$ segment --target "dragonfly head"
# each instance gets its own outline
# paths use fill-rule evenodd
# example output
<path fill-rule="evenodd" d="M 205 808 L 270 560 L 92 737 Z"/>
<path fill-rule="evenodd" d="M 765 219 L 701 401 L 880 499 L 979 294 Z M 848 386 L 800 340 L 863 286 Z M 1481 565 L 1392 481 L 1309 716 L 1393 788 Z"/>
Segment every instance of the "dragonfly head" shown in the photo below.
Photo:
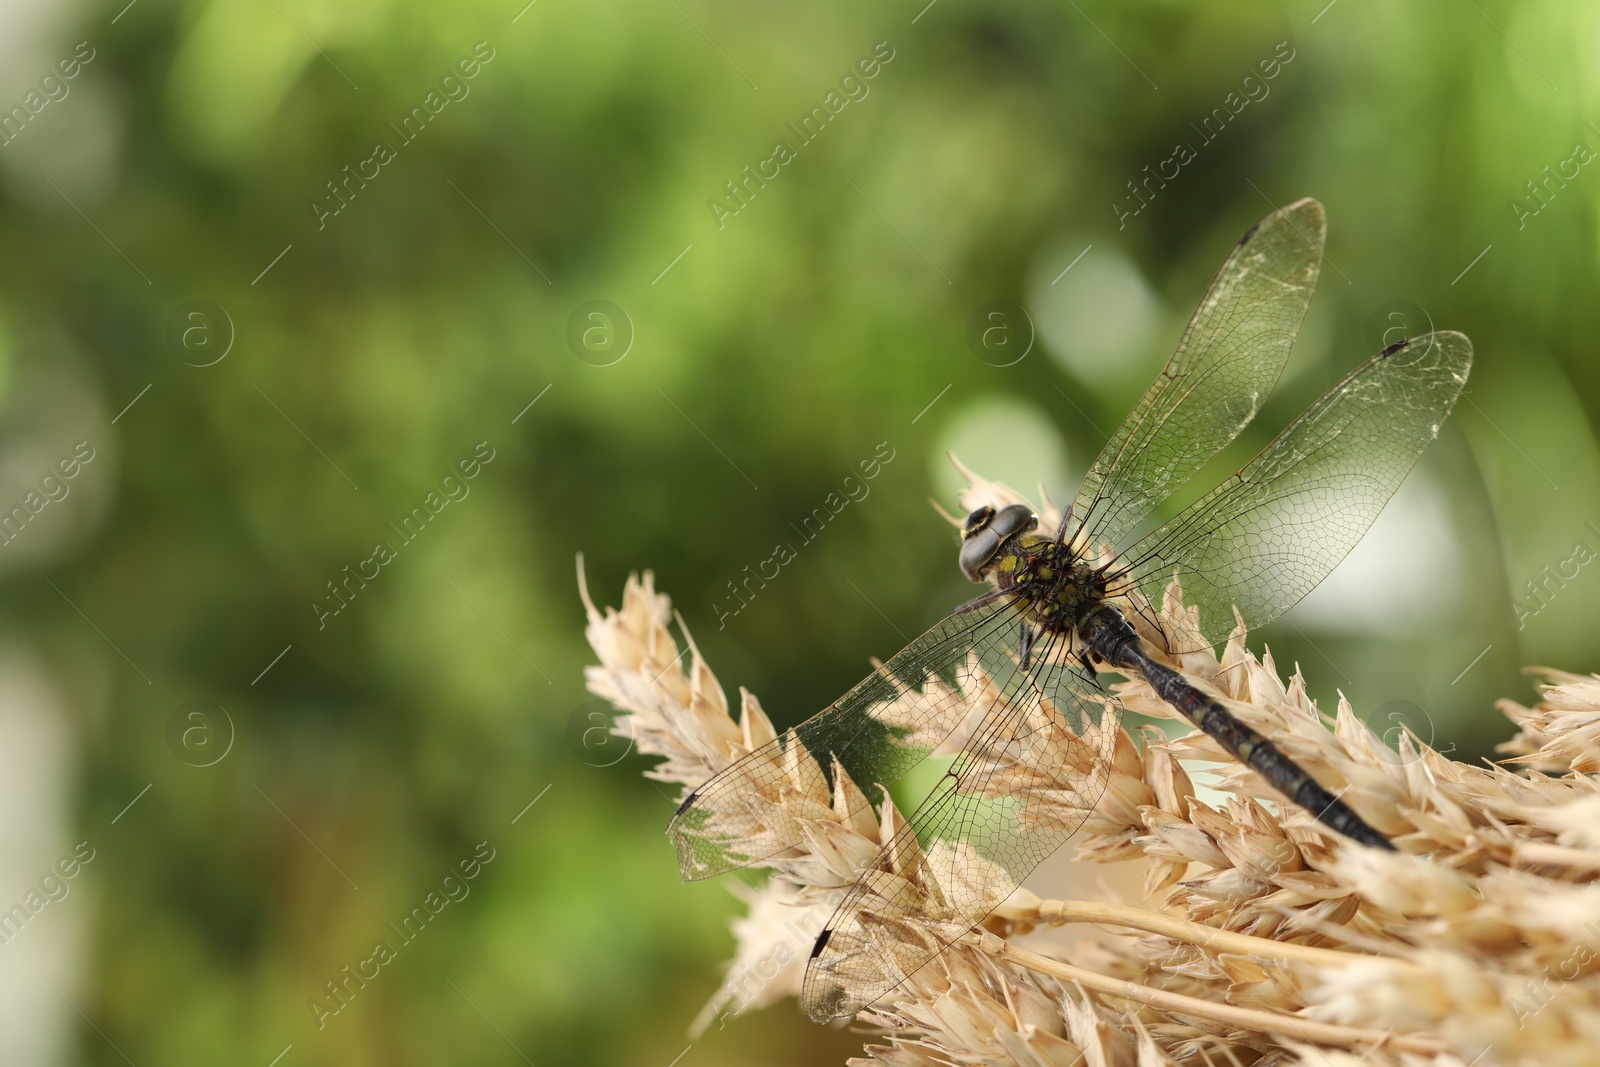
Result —
<path fill-rule="evenodd" d="M 1004 542 L 1014 535 L 1037 526 L 1037 516 L 1025 505 L 1015 504 L 999 509 L 987 505 L 972 512 L 964 522 L 959 560 L 962 571 L 973 582 L 984 581 L 984 573 L 998 554 Z"/>

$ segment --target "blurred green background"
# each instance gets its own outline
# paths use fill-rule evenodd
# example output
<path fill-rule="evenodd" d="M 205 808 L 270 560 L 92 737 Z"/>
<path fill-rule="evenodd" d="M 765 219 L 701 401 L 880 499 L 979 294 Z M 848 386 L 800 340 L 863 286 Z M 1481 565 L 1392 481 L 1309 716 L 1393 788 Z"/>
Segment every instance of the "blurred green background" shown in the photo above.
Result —
<path fill-rule="evenodd" d="M 0 551 L 0 909 L 20 902 L 28 917 L 0 949 L 0 1062 L 31 1064 L 649 1064 L 840 1063 L 861 1039 L 813 1027 L 787 1004 L 688 1042 L 686 1025 L 715 987 L 736 900 L 719 884 L 681 887 L 663 830 L 672 802 L 639 776 L 645 760 L 586 749 L 585 647 L 573 556 L 584 551 L 597 600 L 615 604 L 628 571 L 653 567 L 729 692 L 748 685 L 782 724 L 816 710 L 968 593 L 930 495 L 953 507 L 950 449 L 985 475 L 1066 499 L 1103 438 L 1154 375 L 1232 240 L 1274 206 L 1316 195 L 1331 218 L 1321 287 L 1284 382 L 1227 461 L 1236 463 L 1375 347 L 1430 324 L 1467 331 L 1479 352 L 1467 397 L 1370 538 L 1319 594 L 1262 636 L 1285 671 L 1298 661 L 1327 711 L 1342 690 L 1371 721 L 1476 760 L 1510 733 L 1491 700 L 1532 697 L 1522 664 L 1591 670 L 1600 656 L 1600 495 L 1596 283 L 1600 14 L 1592 5 L 1146 4 L 747 5 L 707 2 L 152 0 L 89 6 L 13 0 L 0 7 L 0 107 L 15 107 L 0 150 L 0 508 L 31 513 Z M 744 611 L 723 618 L 729 583 L 763 560 L 883 442 L 895 458 Z M 494 858 L 334 1016 L 310 1005 L 462 864 Z M 329 591 L 432 492 L 459 494 L 342 606 Z M 1028 309 L 998 350 L 969 342 L 972 316 L 995 300 Z M 1134 197 L 1183 143 L 1194 159 Z M 444 479 L 475 451 L 492 456 L 469 482 Z M 807 143 L 791 129 L 817 106 L 828 120 Z M 94 458 L 52 477 L 81 441 Z M 59 878 L 79 841 L 94 857 Z"/>

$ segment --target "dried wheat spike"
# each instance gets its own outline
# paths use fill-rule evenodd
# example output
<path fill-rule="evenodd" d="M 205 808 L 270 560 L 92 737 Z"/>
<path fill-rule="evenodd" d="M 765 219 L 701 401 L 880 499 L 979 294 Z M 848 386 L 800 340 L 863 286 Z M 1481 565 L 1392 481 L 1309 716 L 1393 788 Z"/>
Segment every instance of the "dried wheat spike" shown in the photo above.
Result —
<path fill-rule="evenodd" d="M 1600 1061 L 1600 794 L 1600 678 L 1546 670 L 1538 705 L 1499 704 L 1520 732 L 1502 747 L 1507 766 L 1454 762 L 1407 734 L 1391 749 L 1341 700 L 1330 721 L 1308 697 L 1299 673 L 1283 682 L 1267 652 L 1257 659 L 1238 632 L 1218 654 L 1190 652 L 1173 661 L 1399 843 L 1399 855 L 1349 846 L 1187 726 L 1116 736 L 1109 784 L 1075 839 L 1077 857 L 1135 871 L 1111 900 L 1081 902 L 1087 884 L 1062 885 L 1055 901 L 1018 889 L 985 924 L 856 1020 L 880 1033 L 855 1063 L 892 1065 L 1073 1064 L 1407 1065 L 1592 1064 Z M 844 775 L 832 790 L 823 771 L 797 752 L 782 779 L 729 830 L 758 843 L 765 835 L 804 842 L 764 861 L 772 875 L 734 925 L 737 955 L 695 1026 L 700 1030 L 719 1014 L 764 1007 L 798 993 L 812 939 L 861 872 L 916 889 L 919 908 L 938 911 L 937 891 L 921 874 L 950 857 L 905 851 L 872 868 L 903 819 L 885 794 L 870 803 Z M 678 620 L 684 648 L 673 634 L 670 603 L 648 575 L 628 579 L 620 609 L 598 610 L 583 587 L 588 639 L 600 662 L 586 670 L 589 689 L 618 707 L 614 731 L 659 761 L 646 774 L 691 789 L 776 735 L 754 695 L 741 690 L 737 721 L 722 688 Z M 926 935 L 906 914 L 884 913 L 870 930 L 880 952 Z M 1024 502 L 1018 493 L 969 473 L 962 508 Z M 1066 962 L 1037 944 L 1033 932 L 1068 926 L 1090 934 Z M 1161 719 L 1174 717 L 1141 680 L 1115 685 L 1126 707 Z M 1176 583 L 1160 606 L 1142 605 L 1171 630 L 1195 628 Z M 1212 764 L 1216 802 L 1201 801 L 1190 774 Z M 1043 805 L 1030 818 L 1066 817 Z"/>

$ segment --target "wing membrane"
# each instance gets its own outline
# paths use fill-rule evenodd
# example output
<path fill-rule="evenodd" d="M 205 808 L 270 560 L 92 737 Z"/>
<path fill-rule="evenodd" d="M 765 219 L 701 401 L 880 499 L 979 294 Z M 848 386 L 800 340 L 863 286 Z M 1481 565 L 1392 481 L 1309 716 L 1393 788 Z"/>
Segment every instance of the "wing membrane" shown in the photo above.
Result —
<path fill-rule="evenodd" d="M 836 909 L 809 964 L 802 996 L 803 1006 L 816 1021 L 857 1013 L 883 997 L 978 923 L 1081 826 L 1104 791 L 1117 733 L 1116 701 L 1104 694 L 1083 695 L 1089 684 L 1068 665 L 1065 641 L 1057 639 L 1050 648 L 1039 649 L 1022 685 L 1012 685 L 991 704 L 960 757 L 908 822 L 902 824 Z"/>
<path fill-rule="evenodd" d="M 1371 358 L 1323 396 L 1238 473 L 1132 547 L 1124 573 L 1156 604 L 1176 570 L 1181 576 L 1185 602 L 1200 608 L 1202 633 L 1212 642 L 1224 641 L 1235 624 L 1234 607 L 1252 629 L 1276 618 L 1314 588 L 1360 540 L 1437 432 L 1465 385 L 1472 358 L 1472 343 L 1459 332 L 1436 332 L 1398 344 Z"/>
<path fill-rule="evenodd" d="M 1244 235 L 1219 270 L 1165 368 L 1104 447 L 1083 483 L 1069 515 L 1087 533 L 1089 546 L 1119 545 L 1156 507 L 1192 477 L 1251 421 L 1278 379 L 1307 308 L 1319 273 L 1325 238 L 1325 217 L 1321 203 L 1307 198 L 1273 212 Z"/>
<path fill-rule="evenodd" d="M 832 819 L 834 767 L 839 765 L 857 785 L 854 806 L 865 807 L 864 793 L 875 783 L 891 785 L 917 764 L 965 721 L 984 692 L 978 678 L 1014 676 L 1023 615 L 1016 599 L 1005 594 L 953 614 L 922 635 L 826 709 L 731 765 L 691 794 L 669 825 L 684 880 L 706 878 L 771 857 L 802 842 L 804 818 Z"/>

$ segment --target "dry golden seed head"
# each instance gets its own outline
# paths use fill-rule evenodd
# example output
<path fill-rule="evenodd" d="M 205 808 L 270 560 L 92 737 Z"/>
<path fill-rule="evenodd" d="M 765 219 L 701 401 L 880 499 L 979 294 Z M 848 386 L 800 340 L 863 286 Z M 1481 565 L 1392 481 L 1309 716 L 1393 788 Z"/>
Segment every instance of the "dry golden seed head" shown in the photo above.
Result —
<path fill-rule="evenodd" d="M 774 878 L 758 891 L 740 886 L 735 892 L 746 902 L 747 914 L 734 919 L 732 927 L 737 943 L 736 955 L 729 964 L 722 985 L 703 1009 L 691 1028 L 692 1036 L 704 1031 L 719 1013 L 737 1014 L 763 1007 L 798 994 L 811 944 L 831 912 L 835 898 L 818 895 L 784 879 Z"/>
<path fill-rule="evenodd" d="M 1239 906 L 1258 898 L 1268 891 L 1269 885 L 1241 871 L 1230 867 L 1211 870 L 1194 877 L 1186 878 L 1179 886 L 1189 895 L 1203 901 L 1210 901 L 1230 906 Z M 1216 913 L 1214 909 L 1206 909 L 1190 916 L 1195 917 L 1202 913 L 1208 916 Z M 1189 907 L 1192 913 L 1196 912 L 1196 904 Z"/>
<path fill-rule="evenodd" d="M 1187 862 L 1176 860 L 1154 860 L 1148 866 L 1144 880 L 1144 897 L 1148 900 L 1156 899 L 1163 891 L 1179 881 L 1190 868 Z"/>
<path fill-rule="evenodd" d="M 1305 905 L 1314 902 L 1335 902 L 1342 906 L 1347 903 L 1353 908 L 1357 899 L 1350 888 L 1325 871 L 1315 870 L 1277 872 L 1273 877 L 1273 882 L 1283 889 L 1296 894 Z"/>
<path fill-rule="evenodd" d="M 873 1062 L 890 1064 L 1015 1063 L 1034 1065 L 1067 1065 L 1082 1061 L 1084 1052 L 1065 1037 L 1066 1027 L 1058 997 L 1012 975 L 959 945 L 915 976 L 907 985 L 914 995 L 900 1001 L 893 1012 L 876 1010 L 863 1017 L 868 1021 L 888 1028 L 892 1045 L 869 1047 Z"/>
<path fill-rule="evenodd" d="M 1556 832 L 1556 842 L 1564 846 L 1583 849 L 1600 849 L 1600 793 L 1544 808 L 1528 804 L 1519 811 L 1529 823 Z"/>
<path fill-rule="evenodd" d="M 1141 810 L 1142 821 L 1152 838 L 1139 840 L 1147 855 L 1160 859 L 1202 863 L 1215 868 L 1230 866 L 1229 862 L 1212 837 L 1198 826 L 1159 808 L 1147 807 Z"/>
<path fill-rule="evenodd" d="M 1253 657 L 1238 634 L 1223 649 L 1163 658 L 1213 689 L 1284 750 L 1386 832 L 1402 835 L 1407 857 L 1360 849 L 1313 821 L 1198 734 L 1136 746 L 1119 730 L 1105 790 L 1075 840 L 1077 854 L 1104 864 L 1133 862 L 1135 871 L 1101 888 L 1130 906 L 1259 938 L 1339 951 L 1337 965 L 1283 965 L 1269 952 L 1216 954 L 1186 941 L 1076 923 L 1073 962 L 1150 994 L 1182 993 L 1200 1007 L 1176 1013 L 1144 1001 L 1091 993 L 958 945 L 862 1019 L 890 1027 L 888 1040 L 867 1050 L 872 1062 L 901 1064 L 1210 1063 L 1260 1067 L 1291 1063 L 1464 1066 L 1491 1043 L 1480 1063 L 1593 1063 L 1600 1033 L 1600 801 L 1585 774 L 1600 769 L 1600 678 L 1547 672 L 1537 705 L 1501 705 L 1519 733 L 1506 747 L 1521 768 L 1469 767 L 1407 737 L 1392 751 L 1341 701 L 1328 731 L 1297 673 L 1284 683 L 1268 653 Z M 778 872 L 736 927 L 738 954 L 705 1019 L 789 994 L 805 961 L 791 958 L 774 967 L 783 937 L 819 924 L 904 822 L 887 800 L 875 806 L 842 774 L 834 786 L 798 744 L 778 758 L 782 782 L 716 822 L 735 839 L 802 842 L 766 864 Z M 628 579 L 619 608 L 596 609 L 583 587 L 587 633 L 600 663 L 585 670 L 590 688 L 625 713 L 618 725 L 645 753 L 663 757 L 651 776 L 694 787 L 775 735 L 755 696 L 741 691 L 737 724 L 715 677 L 648 574 Z M 956 896 L 979 892 L 981 857 L 962 847 L 908 843 L 866 878 L 877 891 L 858 967 L 879 956 L 911 960 L 928 935 L 915 917 L 942 914 Z M 1018 760 L 1022 748 L 987 754 L 1000 762 L 991 792 L 1023 799 L 1028 826 L 1079 818 L 1085 799 L 1070 788 L 1072 771 L 1091 765 L 1098 735 L 1075 738 L 1043 718 L 1035 742 L 1061 757 L 1053 778 Z M 1221 1021 L 1216 1011 L 1249 1007 L 1274 1018 L 1309 1006 L 1311 1017 L 1379 1033 L 1441 1041 L 1448 1052 L 1434 1057 L 1347 1044 L 1297 1044 L 1293 1035 Z M 1001 904 L 989 927 L 1014 939 L 1041 917 L 1038 897 L 1021 889 Z M 1180 759 L 1213 760 L 1226 814 L 1198 801 Z M 1160 598 L 1161 624 L 1179 635 L 1196 633 L 1198 617 L 1173 583 Z M 1175 716 L 1143 683 L 1111 681 L 1130 708 L 1164 718 Z M 967 496 L 993 505 L 1024 501 L 1006 488 L 974 479 Z M 775 971 L 769 980 L 732 985 L 751 961 Z M 1133 615 L 1135 630 L 1153 637 L 1148 619 Z M 1059 895 L 1085 895 L 1078 881 Z"/>
<path fill-rule="evenodd" d="M 1340 849 L 1326 869 L 1367 900 L 1406 917 L 1430 917 L 1470 911 L 1481 899 L 1469 879 L 1439 864 L 1401 853 L 1391 853 L 1357 847 Z"/>
<path fill-rule="evenodd" d="M 777 734 L 770 719 L 761 707 L 755 695 L 741 686 L 740 733 L 740 745 L 745 752 L 753 751 L 776 738 Z"/>
<path fill-rule="evenodd" d="M 1181 819 L 1186 816 L 1188 802 L 1194 795 L 1193 783 L 1187 773 L 1164 745 L 1153 743 L 1159 735 L 1145 728 L 1143 732 L 1142 769 L 1143 775 L 1155 796 L 1157 803 L 1162 810 Z"/>

